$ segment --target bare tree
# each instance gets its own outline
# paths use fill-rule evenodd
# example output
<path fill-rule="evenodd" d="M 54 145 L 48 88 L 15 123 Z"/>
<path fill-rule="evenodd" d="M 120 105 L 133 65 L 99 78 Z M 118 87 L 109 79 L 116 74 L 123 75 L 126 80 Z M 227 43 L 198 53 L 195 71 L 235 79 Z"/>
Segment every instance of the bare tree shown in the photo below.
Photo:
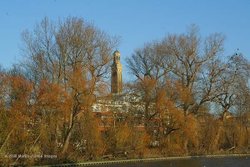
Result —
<path fill-rule="evenodd" d="M 177 35 L 170 35 L 163 40 L 161 44 L 161 48 L 160 53 L 166 57 L 168 61 L 165 62 L 171 62 L 166 66 L 172 71 L 169 75 L 170 78 L 179 82 L 182 89 L 186 90 L 186 93 L 189 93 L 190 98 L 193 99 L 185 102 L 179 102 L 179 106 L 183 109 L 185 113 L 194 110 L 194 107 L 200 106 L 206 101 L 205 97 L 201 97 L 200 96 L 198 100 L 197 94 L 199 90 L 199 82 L 206 65 L 211 61 L 216 59 L 219 54 L 223 51 L 223 36 L 220 34 L 213 34 L 206 38 L 203 45 L 201 45 L 201 38 L 198 34 L 197 28 L 192 26 L 190 30 L 187 34 Z M 207 96 L 206 93 L 202 95 Z M 212 70 L 217 70 L 216 68 Z M 200 89 L 203 90 L 203 88 Z"/>
<path fill-rule="evenodd" d="M 69 146 L 74 126 L 77 121 L 77 119 L 82 112 L 88 112 L 91 106 L 95 100 L 95 96 L 98 95 L 100 85 L 105 84 L 105 76 L 107 75 L 110 64 L 112 50 L 117 44 L 117 40 L 113 37 L 111 37 L 87 22 L 80 18 L 70 17 L 56 24 L 53 23 L 46 18 L 39 24 L 35 28 L 33 32 L 26 31 L 23 36 L 25 46 L 24 53 L 28 57 L 28 61 L 24 62 L 23 66 L 26 71 L 27 76 L 38 85 L 44 80 L 46 80 L 50 83 L 54 83 L 64 88 L 64 91 L 68 93 L 71 103 L 69 103 L 70 106 L 69 117 L 65 123 L 64 130 L 66 132 L 63 138 L 63 143 L 62 154 L 65 154 Z"/>

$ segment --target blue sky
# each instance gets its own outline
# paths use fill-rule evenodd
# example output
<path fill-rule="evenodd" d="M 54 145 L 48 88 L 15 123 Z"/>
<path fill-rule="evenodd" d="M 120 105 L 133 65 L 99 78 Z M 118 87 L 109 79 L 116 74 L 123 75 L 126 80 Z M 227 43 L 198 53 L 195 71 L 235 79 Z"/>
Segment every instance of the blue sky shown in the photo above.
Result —
<path fill-rule="evenodd" d="M 144 43 L 150 42 L 154 40 L 159 40 L 169 33 L 184 33 L 189 25 L 194 24 L 200 27 L 200 32 L 203 37 L 215 32 L 221 32 L 226 36 L 225 47 L 225 55 L 233 54 L 238 49 L 250 60 L 250 0 L 5 0 L 1 0 L 0 5 L 0 63 L 3 67 L 8 68 L 15 63 L 22 60 L 20 48 L 22 49 L 21 32 L 27 29 L 32 30 L 37 22 L 38 23 L 46 16 L 55 21 L 59 18 L 64 18 L 71 16 L 83 17 L 86 21 L 94 23 L 94 25 L 108 33 L 108 34 L 121 37 L 121 42 L 118 48 L 121 53 L 123 66 L 125 70 L 124 75 L 126 76 L 127 69 L 125 66 L 124 58 L 130 56 L 136 48 L 143 47 Z"/>

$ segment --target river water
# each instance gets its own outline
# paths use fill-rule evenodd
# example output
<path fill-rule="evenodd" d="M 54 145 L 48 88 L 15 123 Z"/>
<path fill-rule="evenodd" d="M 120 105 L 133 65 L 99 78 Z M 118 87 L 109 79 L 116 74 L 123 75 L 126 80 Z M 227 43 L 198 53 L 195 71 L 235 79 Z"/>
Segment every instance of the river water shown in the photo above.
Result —
<path fill-rule="evenodd" d="M 165 160 L 157 161 L 132 162 L 124 164 L 113 164 L 99 165 L 97 166 L 104 167 L 250 167 L 250 156 L 245 156 L 237 157 L 234 156 L 230 157 L 211 157 L 209 158 L 205 157 L 201 157 L 186 159 Z"/>

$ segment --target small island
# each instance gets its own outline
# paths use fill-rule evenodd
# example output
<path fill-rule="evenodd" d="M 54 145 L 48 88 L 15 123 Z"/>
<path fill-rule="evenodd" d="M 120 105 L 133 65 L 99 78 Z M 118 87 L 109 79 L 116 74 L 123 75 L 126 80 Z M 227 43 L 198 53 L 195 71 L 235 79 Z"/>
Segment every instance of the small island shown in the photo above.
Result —
<path fill-rule="evenodd" d="M 143 21 L 135 37 L 130 29 L 138 30 L 137 26 L 131 25 L 126 27 L 127 39 L 133 36 L 133 41 L 122 40 L 116 36 L 118 24 L 123 18 L 118 19 L 103 19 L 95 24 L 86 20 L 83 15 L 68 16 L 57 19 L 48 16 L 38 20 L 36 24 L 32 22 L 33 28 L 29 27 L 21 33 L 20 52 L 20 60 L 8 67 L 0 67 L 0 165 L 12 166 L 40 166 L 44 165 L 59 166 L 131 166 L 156 166 L 160 167 L 165 165 L 182 166 L 186 164 L 196 167 L 201 166 L 217 166 L 219 161 L 223 162 L 222 166 L 243 166 L 249 164 L 250 152 L 250 56 L 245 49 L 229 48 L 224 32 L 207 32 L 206 27 L 190 24 L 185 30 L 180 32 L 179 25 L 175 25 L 175 31 L 168 28 L 163 31 L 165 35 L 147 34 L 146 29 L 156 20 L 147 20 L 147 24 Z M 89 2 L 62 2 L 52 1 L 47 3 L 74 6 L 78 12 L 78 5 L 93 5 Z M 105 20 L 111 24 L 112 31 L 100 23 Z M 6 58 L 0 56 L 0 64 L 4 65 Z M 129 53 L 129 44 L 133 44 L 135 49 Z M 141 39 L 146 40 L 144 45 L 137 46 Z M 137 13 L 133 16 L 132 20 L 141 15 L 137 8 Z M 159 23 L 158 27 L 172 26 L 170 24 L 163 25 Z M 155 10 L 156 14 L 167 11 Z M 158 39 L 151 39 L 151 35 L 155 35 Z M 146 16 L 155 16 L 154 12 Z M 113 4 L 108 1 L 104 5 Z M 18 25 L 18 19 L 13 22 Z M 115 17 L 112 10 L 108 10 Z M 166 1 L 161 3 L 167 6 Z M 103 14 L 97 16 L 104 18 Z M 53 13 L 58 11 L 53 8 Z M 160 4 L 156 7 L 162 8 Z M 88 8 L 83 8 L 90 12 Z"/>

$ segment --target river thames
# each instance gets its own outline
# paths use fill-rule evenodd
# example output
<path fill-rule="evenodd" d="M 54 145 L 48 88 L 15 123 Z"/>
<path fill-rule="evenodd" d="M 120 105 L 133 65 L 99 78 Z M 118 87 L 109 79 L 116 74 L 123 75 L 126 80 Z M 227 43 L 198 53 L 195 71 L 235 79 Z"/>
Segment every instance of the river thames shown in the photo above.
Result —
<path fill-rule="evenodd" d="M 119 163 L 101 165 L 97 165 L 97 166 L 102 167 L 249 167 L 250 165 L 250 156 L 229 156 L 227 157 L 194 157 L 186 159 L 177 159 L 150 161 L 133 162 L 118 164 Z"/>

